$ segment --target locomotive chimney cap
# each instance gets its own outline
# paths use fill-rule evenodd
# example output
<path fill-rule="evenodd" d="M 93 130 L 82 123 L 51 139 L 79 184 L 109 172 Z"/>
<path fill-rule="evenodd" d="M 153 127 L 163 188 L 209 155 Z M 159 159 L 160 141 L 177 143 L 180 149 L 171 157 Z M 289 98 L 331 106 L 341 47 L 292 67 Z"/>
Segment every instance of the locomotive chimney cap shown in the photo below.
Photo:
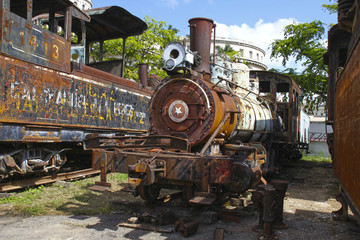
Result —
<path fill-rule="evenodd" d="M 214 20 L 213 20 L 209 18 L 199 17 L 195 17 L 197 18 L 192 18 L 187 21 L 191 24 L 193 21 L 208 21 L 212 23 L 214 23 Z"/>

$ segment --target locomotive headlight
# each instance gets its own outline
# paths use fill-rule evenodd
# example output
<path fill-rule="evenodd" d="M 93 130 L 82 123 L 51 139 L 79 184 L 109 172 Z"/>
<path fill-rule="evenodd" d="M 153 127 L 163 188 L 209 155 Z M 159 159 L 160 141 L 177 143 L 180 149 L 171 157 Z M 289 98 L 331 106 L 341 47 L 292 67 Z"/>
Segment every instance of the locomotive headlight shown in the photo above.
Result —
<path fill-rule="evenodd" d="M 168 44 L 163 53 L 164 67 L 167 71 L 171 71 L 178 67 L 189 67 L 189 69 L 194 62 L 194 56 L 192 52 L 184 47 L 181 43 L 175 42 Z"/>
<path fill-rule="evenodd" d="M 174 60 L 170 58 L 171 59 L 166 60 L 165 63 L 165 69 L 168 71 L 172 71 L 175 67 L 175 62 Z"/>

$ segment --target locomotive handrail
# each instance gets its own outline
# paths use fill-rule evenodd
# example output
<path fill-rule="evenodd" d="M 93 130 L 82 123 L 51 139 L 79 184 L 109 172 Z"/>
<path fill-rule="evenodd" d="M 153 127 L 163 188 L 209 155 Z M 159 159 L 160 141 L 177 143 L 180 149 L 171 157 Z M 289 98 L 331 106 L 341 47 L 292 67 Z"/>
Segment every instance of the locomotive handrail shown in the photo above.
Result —
<path fill-rule="evenodd" d="M 248 89 L 241 86 L 227 79 L 220 76 L 218 76 L 219 79 L 227 82 L 238 87 L 255 95 L 265 101 L 267 101 L 269 100 L 265 98 L 259 95 L 259 94 L 249 90 Z M 246 96 L 243 98 L 247 98 L 247 94 Z M 215 87 L 214 85 L 213 88 Z"/>
<path fill-rule="evenodd" d="M 206 143 L 203 147 L 200 153 L 200 154 L 204 154 L 204 153 L 208 148 L 210 145 L 212 141 L 216 136 L 225 122 L 229 117 L 230 116 L 230 112 L 226 112 L 222 120 L 216 129 Z"/>

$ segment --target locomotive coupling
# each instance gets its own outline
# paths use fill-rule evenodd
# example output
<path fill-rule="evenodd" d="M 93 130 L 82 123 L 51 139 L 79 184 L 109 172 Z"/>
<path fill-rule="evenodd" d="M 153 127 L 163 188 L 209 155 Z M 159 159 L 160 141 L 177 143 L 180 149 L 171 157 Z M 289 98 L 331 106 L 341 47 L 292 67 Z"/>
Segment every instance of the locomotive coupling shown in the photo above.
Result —
<path fill-rule="evenodd" d="M 164 178 L 166 175 L 166 162 L 163 160 L 157 160 L 153 159 L 157 156 L 155 156 L 151 159 L 143 159 L 139 160 L 139 162 L 133 165 L 129 165 L 128 168 L 129 183 L 133 186 L 137 186 L 141 184 L 148 185 L 155 183 L 156 179 L 159 178 Z"/>

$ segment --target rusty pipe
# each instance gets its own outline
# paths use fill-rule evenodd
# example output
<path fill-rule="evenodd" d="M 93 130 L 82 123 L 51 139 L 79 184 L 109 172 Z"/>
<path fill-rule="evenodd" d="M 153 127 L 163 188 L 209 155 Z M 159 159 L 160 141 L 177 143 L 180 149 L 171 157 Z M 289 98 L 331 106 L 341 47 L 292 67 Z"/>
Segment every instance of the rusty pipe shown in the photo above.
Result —
<path fill-rule="evenodd" d="M 140 83 L 143 87 L 147 87 L 148 85 L 148 64 L 142 63 L 138 65 L 139 84 L 140 86 Z"/>
<path fill-rule="evenodd" d="M 263 230 L 262 234 L 257 238 L 259 239 L 277 239 L 277 237 L 274 233 L 273 227 L 275 219 L 275 213 L 276 197 L 276 193 L 275 188 L 270 185 L 265 186 L 264 194 L 264 198 L 263 202 L 264 212 L 263 221 L 264 223 Z"/>
<path fill-rule="evenodd" d="M 189 20 L 190 34 L 190 50 L 194 52 L 198 52 L 200 55 L 202 60 L 200 65 L 194 68 L 195 71 L 207 73 L 210 76 L 210 56 L 211 40 L 211 36 L 212 30 L 214 26 L 214 22 L 212 19 L 204 18 L 193 18 Z"/>
<path fill-rule="evenodd" d="M 287 190 L 288 185 L 288 181 L 282 180 L 272 180 L 270 184 L 274 186 L 276 193 L 276 197 L 275 215 L 275 219 L 274 228 L 279 229 L 284 229 L 288 228 L 288 225 L 283 222 L 283 216 L 284 200 L 285 194 Z"/>
<path fill-rule="evenodd" d="M 258 208 L 259 212 L 258 225 L 255 225 L 252 229 L 256 232 L 261 232 L 263 228 L 264 224 L 263 217 L 264 213 L 263 204 L 264 197 L 265 185 L 263 184 L 257 186 L 257 191 L 253 193 L 251 200 L 255 205 Z"/>

